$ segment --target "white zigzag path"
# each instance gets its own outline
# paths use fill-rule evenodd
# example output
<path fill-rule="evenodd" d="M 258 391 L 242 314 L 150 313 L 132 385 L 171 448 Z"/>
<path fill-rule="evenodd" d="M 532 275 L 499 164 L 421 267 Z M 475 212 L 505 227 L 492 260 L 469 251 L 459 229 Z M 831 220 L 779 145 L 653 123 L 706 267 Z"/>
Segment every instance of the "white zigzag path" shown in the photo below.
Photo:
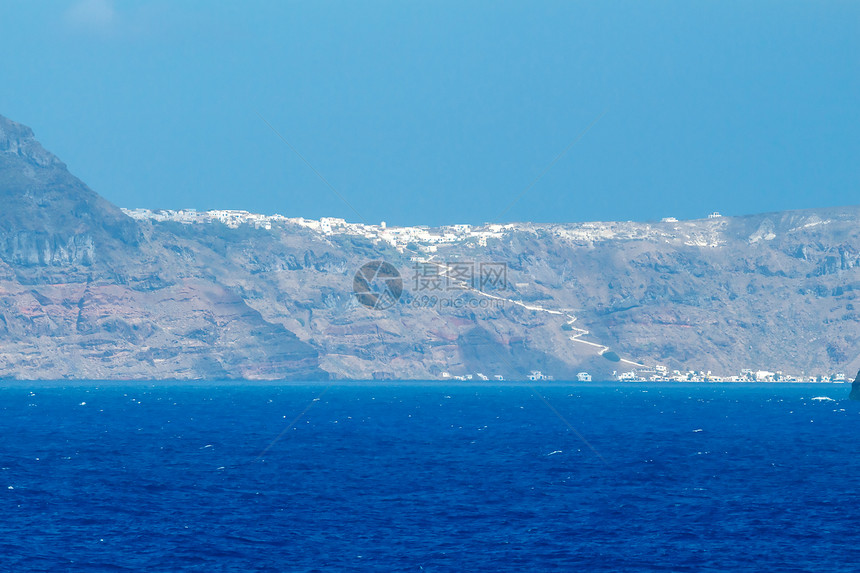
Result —
<path fill-rule="evenodd" d="M 597 348 L 600 355 L 602 355 L 610 350 L 610 347 L 597 343 L 581 339 L 583 337 L 589 335 L 590 331 L 576 327 L 574 324 L 578 319 L 576 316 L 565 310 L 561 310 L 549 309 L 536 305 L 527 304 L 521 301 L 516 300 L 494 295 L 475 288 L 461 280 L 450 276 L 448 266 L 428 260 L 427 263 L 432 264 L 438 267 L 442 275 L 449 279 L 459 283 L 462 289 L 493 300 L 497 300 L 516 305 L 528 310 L 547 313 L 553 315 L 565 317 L 568 319 L 567 323 L 575 333 L 569 337 L 571 341 Z M 620 362 L 636 366 L 643 367 L 644 365 L 628 359 L 621 358 Z"/>

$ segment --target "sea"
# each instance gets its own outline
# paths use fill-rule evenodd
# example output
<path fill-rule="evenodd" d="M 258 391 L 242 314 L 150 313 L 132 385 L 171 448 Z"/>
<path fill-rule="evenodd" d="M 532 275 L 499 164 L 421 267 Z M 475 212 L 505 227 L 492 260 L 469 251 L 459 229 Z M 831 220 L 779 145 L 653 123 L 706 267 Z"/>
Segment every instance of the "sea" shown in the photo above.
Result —
<path fill-rule="evenodd" d="M 849 385 L 715 384 L 518 384 L 361 383 L 265 385 L 93 384 L 8 383 L 0 388 L 0 571 L 418 571 L 827 571 L 860 571 L 860 403 L 847 401 Z"/>

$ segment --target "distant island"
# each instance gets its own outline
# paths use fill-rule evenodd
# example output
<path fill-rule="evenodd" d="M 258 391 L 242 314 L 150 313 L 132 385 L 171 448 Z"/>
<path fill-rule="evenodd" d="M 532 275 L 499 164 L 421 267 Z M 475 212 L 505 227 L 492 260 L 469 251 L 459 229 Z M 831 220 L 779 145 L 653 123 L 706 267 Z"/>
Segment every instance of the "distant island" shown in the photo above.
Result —
<path fill-rule="evenodd" d="M 0 377 L 10 379 L 183 380 L 323 380 L 328 379 L 632 381 L 848 382 L 846 373 L 860 369 L 857 297 L 860 285 L 860 206 L 730 217 L 704 211 L 703 219 L 680 221 L 670 215 L 656 222 L 528 223 L 459 224 L 436 228 L 258 214 L 237 210 L 119 209 L 92 191 L 38 143 L 30 129 L 0 116 Z"/>

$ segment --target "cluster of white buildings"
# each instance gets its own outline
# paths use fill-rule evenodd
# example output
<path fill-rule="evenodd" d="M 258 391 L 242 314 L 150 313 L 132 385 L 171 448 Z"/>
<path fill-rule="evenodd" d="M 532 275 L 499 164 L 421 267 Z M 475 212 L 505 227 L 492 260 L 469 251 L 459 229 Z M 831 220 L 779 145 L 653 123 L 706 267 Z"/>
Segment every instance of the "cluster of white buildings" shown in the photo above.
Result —
<path fill-rule="evenodd" d="M 220 210 L 198 211 L 194 209 L 174 210 L 122 209 L 127 215 L 138 220 L 171 221 L 186 224 L 201 224 L 219 222 L 231 228 L 237 228 L 243 225 L 270 230 L 276 225 L 286 226 L 293 225 L 312 230 L 323 235 L 351 235 L 389 244 L 403 253 L 408 250 L 415 253 L 414 260 L 420 260 L 435 252 L 442 245 L 472 241 L 478 246 L 486 246 L 489 239 L 500 238 L 510 231 L 535 232 L 548 232 L 563 240 L 584 244 L 594 243 L 609 240 L 651 240 L 669 242 L 681 242 L 686 245 L 705 247 L 717 247 L 724 244 L 719 221 L 722 217 L 717 211 L 709 215 L 710 222 L 696 221 L 680 222 L 674 217 L 666 217 L 661 223 L 672 223 L 671 226 L 631 222 L 590 222 L 559 225 L 555 224 L 537 225 L 522 223 L 473 225 L 463 224 L 433 228 L 426 226 L 390 227 L 384 222 L 377 224 L 351 223 L 341 218 L 327 217 L 316 220 L 299 217 L 290 218 L 279 214 L 269 215 L 257 214 L 242 210 Z"/>
<path fill-rule="evenodd" d="M 403 227 L 388 227 L 384 221 L 378 224 L 351 223 L 341 218 L 325 217 L 318 220 L 300 218 L 289 218 L 279 214 L 267 215 L 252 213 L 242 210 L 220 210 L 198 211 L 194 209 L 174 210 L 122 209 L 125 214 L 137 220 L 169 221 L 185 224 L 201 224 L 219 222 L 231 228 L 237 228 L 243 225 L 270 230 L 274 224 L 294 225 L 313 230 L 324 235 L 336 235 L 340 234 L 358 236 L 373 240 L 385 242 L 402 251 L 412 244 L 417 245 L 420 252 L 429 253 L 435 252 L 439 245 L 474 240 L 478 246 L 486 246 L 488 239 L 501 237 L 507 232 L 518 227 L 514 224 L 490 224 L 478 227 L 466 224 L 444 226 L 439 228 L 433 228 L 425 226 Z"/>
<path fill-rule="evenodd" d="M 542 371 L 536 370 L 532 371 L 528 377 L 532 381 L 550 381 L 554 380 L 554 376 L 545 374 Z"/>
<path fill-rule="evenodd" d="M 775 372 L 764 370 L 742 369 L 739 375 L 725 376 L 714 375 L 711 371 L 689 371 L 683 372 L 676 370 L 670 372 L 665 366 L 657 365 L 653 368 L 644 368 L 621 373 L 617 372 L 612 373 L 618 381 L 635 382 L 739 382 L 743 383 L 760 382 L 792 382 L 799 383 L 803 382 L 820 383 L 846 383 L 847 379 L 845 373 L 815 376 L 785 374 L 780 371 Z"/>
<path fill-rule="evenodd" d="M 441 372 L 441 379 L 467 381 L 475 380 L 488 381 L 492 380 L 497 381 L 503 381 L 506 379 L 501 375 L 496 375 L 488 376 L 480 372 L 474 374 L 457 375 L 453 375 L 448 372 Z M 529 381 L 553 381 L 555 377 L 543 373 L 542 371 L 534 370 L 528 376 Z M 579 381 L 591 381 L 591 377 L 586 373 L 580 373 Z M 587 380 L 582 378 L 583 375 L 587 377 Z"/>
<path fill-rule="evenodd" d="M 126 209 L 121 209 L 127 216 L 139 220 L 151 220 L 161 222 L 171 221 L 186 224 L 202 224 L 219 222 L 231 228 L 237 228 L 242 225 L 250 225 L 256 228 L 271 229 L 272 223 L 276 221 L 287 221 L 287 218 L 280 215 L 262 215 L 239 210 L 221 210 L 199 211 L 194 209 L 174 210 Z"/>
<path fill-rule="evenodd" d="M 620 382 L 713 382 L 764 383 L 845 383 L 850 382 L 844 373 L 819 376 L 798 376 L 786 375 L 780 372 L 746 369 L 742 370 L 739 375 L 727 376 L 717 376 L 710 372 L 691 371 L 683 372 L 676 370 L 670 372 L 665 366 L 658 365 L 653 368 L 644 368 L 626 372 L 613 372 L 613 376 Z M 487 381 L 503 381 L 506 379 L 501 375 L 488 376 L 482 373 L 459 375 L 453 375 L 448 372 L 441 372 L 441 378 L 447 380 L 470 381 L 474 380 Z M 536 370 L 530 373 L 527 378 L 531 381 L 553 381 L 555 377 Z M 576 377 L 577 382 L 592 382 L 592 376 L 587 372 L 579 372 Z"/>
<path fill-rule="evenodd" d="M 474 375 L 470 374 L 460 375 L 452 375 L 448 372 L 442 372 L 441 375 L 442 379 L 465 381 L 476 380 L 489 381 L 491 377 L 479 372 Z M 501 375 L 493 375 L 492 380 L 499 381 L 505 381 L 504 377 Z"/>
<path fill-rule="evenodd" d="M 625 382 L 713 382 L 764 383 L 843 383 L 850 382 L 844 373 L 819 376 L 800 376 L 786 375 L 781 372 L 774 372 L 763 370 L 743 369 L 739 375 L 727 376 L 721 376 L 715 375 L 710 372 L 691 371 L 683 372 L 676 370 L 670 372 L 665 366 L 658 365 L 653 368 L 644 368 L 621 373 L 613 371 L 613 375 L 618 381 Z M 453 375 L 448 372 L 442 372 L 441 379 L 464 381 L 480 380 L 485 381 L 505 381 L 504 377 L 500 375 L 488 376 L 482 373 L 459 375 Z M 555 377 L 536 370 L 530 373 L 527 378 L 531 381 L 553 381 Z M 579 372 L 576 377 L 577 382 L 592 382 L 592 376 L 587 372 Z"/>
<path fill-rule="evenodd" d="M 491 380 L 498 381 L 503 381 L 506 379 L 501 375 L 496 375 L 488 376 L 480 372 L 475 374 L 453 375 L 448 372 L 441 372 L 441 379 L 465 381 L 478 380 L 487 381 Z M 531 381 L 553 381 L 555 376 L 544 374 L 542 371 L 534 370 L 526 377 Z M 584 372 L 578 375 L 578 381 L 591 382 L 591 376 Z"/>

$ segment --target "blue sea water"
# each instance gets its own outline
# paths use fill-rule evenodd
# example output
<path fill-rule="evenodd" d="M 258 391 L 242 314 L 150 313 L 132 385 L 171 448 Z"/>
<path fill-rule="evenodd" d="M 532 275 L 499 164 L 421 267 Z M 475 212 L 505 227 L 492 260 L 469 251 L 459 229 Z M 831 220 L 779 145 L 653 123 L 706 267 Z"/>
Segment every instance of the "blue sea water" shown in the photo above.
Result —
<path fill-rule="evenodd" d="M 640 385 L 546 386 L 332 385 L 188 387 L 93 386 L 89 387 L 5 387 L 0 390 L 0 570 L 5 571 L 658 571 L 856 571 L 860 566 L 860 404 L 846 401 L 847 385 Z"/>

